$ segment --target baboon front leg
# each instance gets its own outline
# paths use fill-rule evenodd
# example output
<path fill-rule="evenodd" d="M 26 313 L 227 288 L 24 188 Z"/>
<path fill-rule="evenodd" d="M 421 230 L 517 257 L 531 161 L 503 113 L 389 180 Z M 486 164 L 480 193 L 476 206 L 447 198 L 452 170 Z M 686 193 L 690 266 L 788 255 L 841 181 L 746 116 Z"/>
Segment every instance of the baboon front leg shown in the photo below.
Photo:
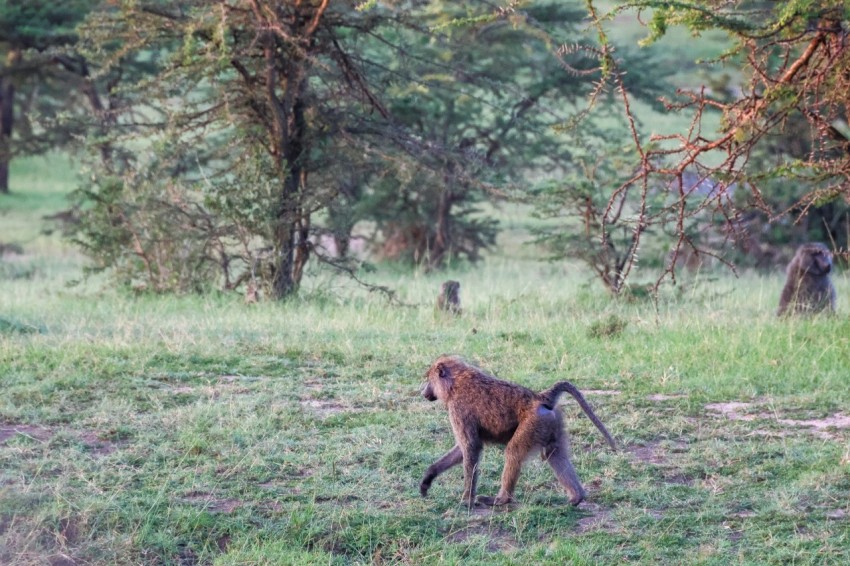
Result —
<path fill-rule="evenodd" d="M 479 440 L 478 442 L 471 442 L 467 447 L 463 454 L 464 478 L 464 489 L 462 497 L 462 502 L 471 508 L 475 501 L 475 496 L 478 474 L 478 466 L 482 449 L 482 445 Z"/>
<path fill-rule="evenodd" d="M 447 470 L 459 464 L 463 461 L 463 453 L 459 445 L 456 445 L 428 468 L 420 484 L 420 492 L 422 497 L 426 497 L 432 482 L 435 478 Z"/>
<path fill-rule="evenodd" d="M 563 437 L 558 444 L 552 449 L 546 452 L 543 456 L 552 468 L 557 478 L 561 484 L 568 493 L 570 502 L 574 507 L 583 501 L 586 495 L 585 491 L 581 484 L 569 457 L 569 444 Z"/>

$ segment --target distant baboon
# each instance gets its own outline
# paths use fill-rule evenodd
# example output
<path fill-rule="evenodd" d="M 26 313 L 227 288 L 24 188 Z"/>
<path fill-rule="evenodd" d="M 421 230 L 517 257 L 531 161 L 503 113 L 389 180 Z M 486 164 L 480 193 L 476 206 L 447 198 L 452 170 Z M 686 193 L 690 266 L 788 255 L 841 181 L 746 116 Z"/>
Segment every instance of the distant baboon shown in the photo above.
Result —
<path fill-rule="evenodd" d="M 440 292 L 437 298 L 436 307 L 437 311 L 443 311 L 458 315 L 462 314 L 459 292 L 460 288 L 460 283 L 453 280 L 447 280 L 441 284 Z"/>
<path fill-rule="evenodd" d="M 532 453 L 540 451 L 543 459 L 548 462 L 562 486 L 567 490 L 571 504 L 578 505 L 586 495 L 570 460 L 568 438 L 563 428 L 562 415 L 556 404 L 560 393 L 567 392 L 573 396 L 590 419 L 602 433 L 611 447 L 617 449 L 613 439 L 579 391 L 569 382 L 561 381 L 539 394 L 519 385 L 500 380 L 456 357 L 442 356 L 433 362 L 427 373 L 427 382 L 421 394 L 430 401 L 440 399 L 446 404 L 456 443 L 454 447 L 428 468 L 420 484 L 420 494 L 425 497 L 434 479 L 449 468 L 462 463 L 464 468 L 463 502 L 471 507 L 475 502 L 489 506 L 510 504 L 524 460 Z M 505 444 L 505 464 L 501 481 L 501 489 L 496 497 L 475 497 L 479 458 L 485 442 Z"/>
<path fill-rule="evenodd" d="M 259 298 L 259 289 L 257 284 L 254 279 L 250 279 L 246 284 L 246 288 L 245 293 L 244 300 L 246 304 L 253 304 L 258 302 Z"/>
<path fill-rule="evenodd" d="M 829 275 L 832 269 L 832 253 L 823 243 L 811 243 L 800 246 L 787 268 L 787 279 L 781 294 L 777 315 L 815 313 L 826 309 L 830 312 L 835 312 L 836 292 Z"/>

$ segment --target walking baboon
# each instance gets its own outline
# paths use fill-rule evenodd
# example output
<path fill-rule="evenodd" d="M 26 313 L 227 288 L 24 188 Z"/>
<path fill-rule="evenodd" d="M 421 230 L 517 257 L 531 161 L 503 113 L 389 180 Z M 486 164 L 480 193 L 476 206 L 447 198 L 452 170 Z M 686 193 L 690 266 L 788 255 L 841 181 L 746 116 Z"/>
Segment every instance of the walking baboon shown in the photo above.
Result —
<path fill-rule="evenodd" d="M 437 298 L 436 307 L 437 311 L 443 311 L 458 315 L 462 314 L 459 292 L 460 288 L 460 283 L 453 280 L 447 280 L 441 284 L 440 292 Z"/>
<path fill-rule="evenodd" d="M 456 357 L 442 355 L 430 366 L 422 393 L 430 402 L 439 399 L 446 404 L 456 443 L 454 447 L 428 468 L 420 484 L 420 494 L 425 497 L 434 479 L 453 466 L 463 463 L 464 473 L 463 502 L 471 507 L 475 502 L 489 506 L 503 505 L 511 502 L 523 462 L 530 454 L 539 450 L 543 459 L 548 462 L 562 486 L 567 490 L 571 504 L 577 505 L 585 498 L 585 492 L 570 461 L 568 437 L 564 431 L 561 412 L 556 406 L 559 395 L 564 392 L 570 393 L 603 435 L 612 448 L 616 449 L 614 440 L 577 388 L 567 381 L 559 382 L 543 392 L 537 393 L 525 387 L 498 379 Z M 475 499 L 479 458 L 485 442 L 505 444 L 505 461 L 500 490 L 496 497 L 481 496 Z"/>
<path fill-rule="evenodd" d="M 781 294 L 777 315 L 815 313 L 826 309 L 830 312 L 835 312 L 836 292 L 829 275 L 832 269 L 832 252 L 822 243 L 810 243 L 800 246 L 787 268 L 787 279 Z"/>

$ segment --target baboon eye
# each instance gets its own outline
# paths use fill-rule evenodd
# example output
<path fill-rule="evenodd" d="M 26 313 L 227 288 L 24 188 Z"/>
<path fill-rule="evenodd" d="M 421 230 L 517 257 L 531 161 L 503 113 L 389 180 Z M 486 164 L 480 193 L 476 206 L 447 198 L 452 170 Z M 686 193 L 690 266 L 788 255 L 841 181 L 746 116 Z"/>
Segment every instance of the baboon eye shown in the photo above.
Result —
<path fill-rule="evenodd" d="M 443 365 L 439 365 L 438 368 L 438 373 L 439 377 L 444 379 L 448 377 L 448 370 Z"/>

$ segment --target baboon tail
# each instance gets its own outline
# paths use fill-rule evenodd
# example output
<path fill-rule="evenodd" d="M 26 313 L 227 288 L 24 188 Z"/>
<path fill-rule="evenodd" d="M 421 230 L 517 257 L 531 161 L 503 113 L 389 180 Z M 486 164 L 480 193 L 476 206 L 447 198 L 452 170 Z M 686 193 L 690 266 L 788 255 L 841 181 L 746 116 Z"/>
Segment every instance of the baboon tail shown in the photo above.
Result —
<path fill-rule="evenodd" d="M 579 404 L 582 409 L 588 417 L 599 430 L 605 438 L 611 448 L 616 451 L 616 443 L 604 425 L 595 414 L 592 408 L 577 388 L 571 383 L 567 381 L 562 381 L 557 383 L 547 390 L 543 391 L 539 395 L 545 406 L 550 408 L 554 408 L 561 393 L 569 393 Z"/>

